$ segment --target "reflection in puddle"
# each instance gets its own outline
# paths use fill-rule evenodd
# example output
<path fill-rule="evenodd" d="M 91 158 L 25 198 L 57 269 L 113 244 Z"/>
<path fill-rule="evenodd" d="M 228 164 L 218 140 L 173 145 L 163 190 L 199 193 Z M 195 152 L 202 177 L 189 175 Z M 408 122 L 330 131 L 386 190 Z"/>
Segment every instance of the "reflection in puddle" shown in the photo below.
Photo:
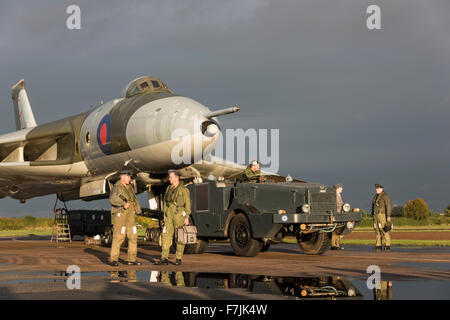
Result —
<path fill-rule="evenodd" d="M 393 288 L 392 281 L 381 281 L 379 289 L 374 288 L 373 291 L 374 296 L 374 300 L 393 300 Z"/>
<path fill-rule="evenodd" d="M 179 272 L 135 270 L 128 270 L 124 271 L 105 271 L 81 272 L 81 283 L 119 283 L 136 282 L 168 286 L 187 287 L 205 289 L 232 289 L 236 288 L 245 290 L 249 293 L 256 294 L 278 295 L 298 299 L 350 299 L 389 300 L 394 299 L 394 286 L 395 288 L 395 299 L 450 299 L 450 281 L 417 279 L 410 280 L 382 281 L 379 289 L 368 289 L 367 284 L 367 279 L 361 278 L 350 279 L 337 276 L 311 277 L 289 277 L 241 274 L 213 273 Z M 64 283 L 71 275 L 64 271 L 60 272 L 41 271 L 27 272 L 7 271 L 9 272 L 0 272 L 0 286 L 4 284 L 49 283 L 59 284 Z M 424 297 L 423 292 L 428 292 Z"/>
<path fill-rule="evenodd" d="M 137 282 L 138 280 L 137 281 L 136 271 L 134 270 L 130 270 L 128 271 L 111 271 L 110 274 L 110 278 L 112 283 L 119 282 Z"/>
<path fill-rule="evenodd" d="M 160 283 L 171 286 L 183 286 L 207 289 L 224 289 L 238 288 L 245 289 L 252 293 L 263 294 L 281 295 L 295 297 L 300 299 L 305 298 L 325 298 L 329 299 L 342 298 L 357 298 L 361 299 L 363 296 L 353 284 L 349 280 L 339 277 L 316 277 L 312 278 L 304 277 L 282 277 L 236 274 L 208 273 L 182 272 L 150 271 L 138 271 L 139 277 L 135 271 L 111 271 L 110 276 L 111 282 L 130 282 L 145 281 L 153 283 Z"/>

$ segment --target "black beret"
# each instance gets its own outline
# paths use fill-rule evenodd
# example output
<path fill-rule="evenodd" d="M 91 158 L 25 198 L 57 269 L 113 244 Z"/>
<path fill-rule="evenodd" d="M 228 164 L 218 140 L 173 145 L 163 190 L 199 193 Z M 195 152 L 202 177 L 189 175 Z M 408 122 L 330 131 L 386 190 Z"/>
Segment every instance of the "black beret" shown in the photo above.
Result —
<path fill-rule="evenodd" d="M 343 185 L 342 183 L 338 183 L 334 185 L 334 188 L 337 189 L 344 186 Z"/>
<path fill-rule="evenodd" d="M 375 188 L 385 188 L 379 184 L 375 184 Z"/>
<path fill-rule="evenodd" d="M 119 170 L 119 175 L 125 175 L 132 176 L 132 173 L 128 170 L 121 170 L 120 172 Z"/>

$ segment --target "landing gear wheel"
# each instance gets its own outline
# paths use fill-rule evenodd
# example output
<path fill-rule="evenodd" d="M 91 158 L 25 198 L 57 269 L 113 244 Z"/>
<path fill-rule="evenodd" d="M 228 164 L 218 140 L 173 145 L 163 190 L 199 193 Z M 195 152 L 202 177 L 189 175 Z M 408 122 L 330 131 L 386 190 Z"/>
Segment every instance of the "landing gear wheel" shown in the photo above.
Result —
<path fill-rule="evenodd" d="M 102 244 L 107 247 L 111 247 L 113 238 L 113 233 L 112 228 L 107 228 L 104 235 L 102 239 Z"/>
<path fill-rule="evenodd" d="M 158 242 L 160 235 L 160 228 L 147 228 L 146 230 L 145 241 L 150 242 Z"/>
<path fill-rule="evenodd" d="M 319 231 L 317 232 L 300 235 L 297 236 L 297 241 L 301 250 L 306 254 L 317 255 L 323 254 L 330 246 L 331 242 L 331 234 Z"/>
<path fill-rule="evenodd" d="M 230 226 L 230 240 L 231 246 L 234 252 L 237 256 L 250 257 L 254 257 L 260 252 L 262 244 L 259 240 L 252 238 L 251 232 L 250 225 L 247 219 L 244 214 L 239 214 L 232 219 Z"/>
<path fill-rule="evenodd" d="M 263 244 L 261 248 L 261 251 L 259 252 L 265 252 L 269 249 L 270 245 L 270 242 L 266 242 L 268 243 Z"/>

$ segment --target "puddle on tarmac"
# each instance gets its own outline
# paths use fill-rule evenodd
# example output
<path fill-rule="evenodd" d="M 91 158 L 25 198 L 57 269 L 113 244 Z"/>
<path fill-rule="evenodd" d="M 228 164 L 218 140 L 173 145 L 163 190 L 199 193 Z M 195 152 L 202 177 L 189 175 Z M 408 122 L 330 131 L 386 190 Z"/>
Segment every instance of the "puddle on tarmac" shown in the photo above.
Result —
<path fill-rule="evenodd" d="M 134 282 L 198 288 L 203 289 L 243 289 L 255 294 L 265 294 L 289 297 L 299 299 L 354 299 L 379 300 L 402 299 L 450 299 L 450 281 L 438 280 L 409 280 L 381 281 L 380 289 L 367 289 L 367 279 L 353 279 L 336 276 L 312 277 L 290 277 L 255 275 L 218 273 L 175 272 L 153 271 L 137 270 L 139 271 L 128 270 L 126 271 L 85 272 L 80 275 L 84 281 L 98 281 L 112 283 Z M 69 276 L 65 271 L 59 272 L 49 272 L 11 273 L 18 276 L 13 279 L 0 280 L 0 284 L 34 283 L 38 282 L 54 283 L 66 281 Z"/>

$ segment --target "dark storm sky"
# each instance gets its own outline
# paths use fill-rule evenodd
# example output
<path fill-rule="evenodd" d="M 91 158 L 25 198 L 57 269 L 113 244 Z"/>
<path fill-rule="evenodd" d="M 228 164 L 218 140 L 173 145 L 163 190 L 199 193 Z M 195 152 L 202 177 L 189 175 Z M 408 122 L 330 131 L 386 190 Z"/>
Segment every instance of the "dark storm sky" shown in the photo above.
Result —
<path fill-rule="evenodd" d="M 450 203 L 449 170 L 450 148 L 449 136 L 450 93 L 450 2 L 434 0 L 363 1 L 359 0 L 258 1 L 254 0 L 209 1 L 43 1 L 0 1 L 0 134 L 15 130 L 15 124 L 10 89 L 19 79 L 25 78 L 28 95 L 38 124 L 86 111 L 92 105 L 117 97 L 127 82 L 141 75 L 153 75 L 161 78 L 177 93 L 190 97 L 212 108 L 239 105 L 241 112 L 220 119 L 224 128 L 280 128 L 280 173 L 330 185 L 341 181 L 344 185 L 344 199 L 357 207 L 369 209 L 375 183 L 383 184 L 393 203 L 400 204 L 418 197 L 424 198 L 432 210 L 441 211 Z M 29 200 L 24 206 L 12 199 L 2 199 L 1 216 L 49 215 L 54 196 Z M 71 31 L 66 28 L 66 9 L 71 3 L 81 6 L 81 30 Z M 366 25 L 366 9 L 371 3 L 381 6 L 381 30 L 367 30 Z M 71 202 L 68 207 L 107 207 L 106 200 L 95 203 Z"/>

